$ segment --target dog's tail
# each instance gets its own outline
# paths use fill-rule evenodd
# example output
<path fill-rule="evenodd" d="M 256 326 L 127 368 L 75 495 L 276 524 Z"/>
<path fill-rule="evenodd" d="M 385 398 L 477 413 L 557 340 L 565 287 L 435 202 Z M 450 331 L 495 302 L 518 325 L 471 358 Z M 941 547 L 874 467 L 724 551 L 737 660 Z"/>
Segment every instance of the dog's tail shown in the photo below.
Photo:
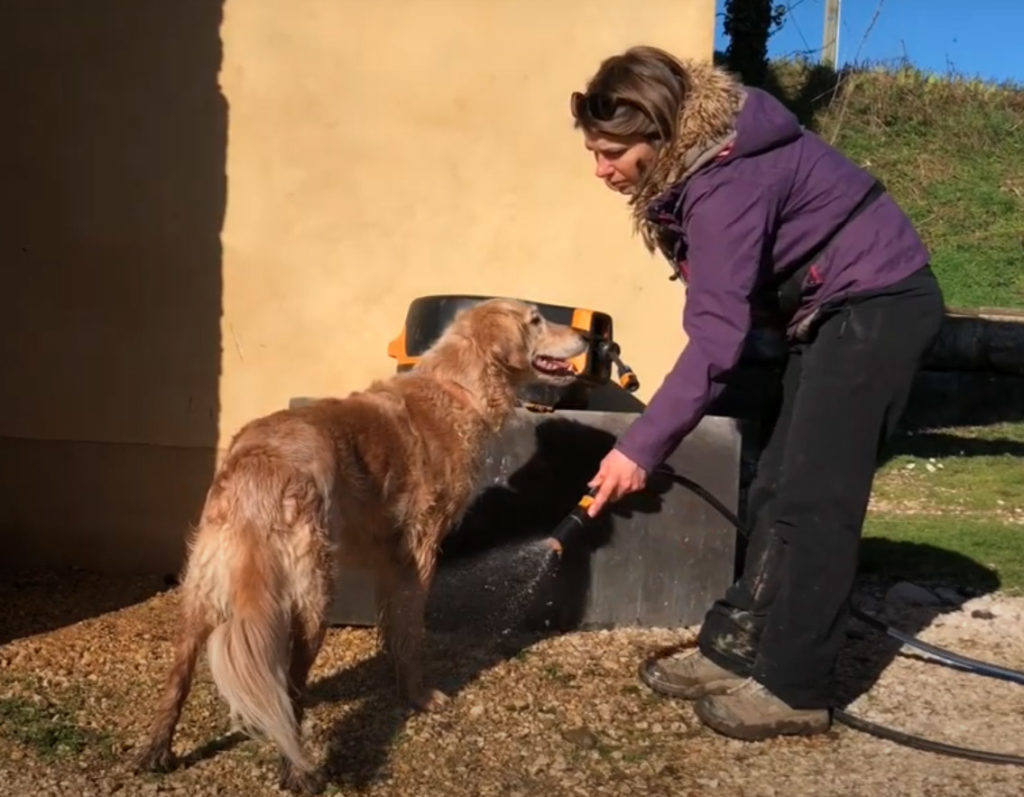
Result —
<path fill-rule="evenodd" d="M 249 734 L 268 737 L 297 769 L 308 771 L 311 767 L 301 748 L 298 724 L 288 692 L 290 645 L 291 608 L 283 598 L 282 580 L 284 576 L 262 546 L 243 544 L 238 547 L 238 557 L 230 581 L 231 599 L 228 617 L 213 629 L 208 641 L 207 652 L 212 678 L 229 707 L 233 721 Z"/>

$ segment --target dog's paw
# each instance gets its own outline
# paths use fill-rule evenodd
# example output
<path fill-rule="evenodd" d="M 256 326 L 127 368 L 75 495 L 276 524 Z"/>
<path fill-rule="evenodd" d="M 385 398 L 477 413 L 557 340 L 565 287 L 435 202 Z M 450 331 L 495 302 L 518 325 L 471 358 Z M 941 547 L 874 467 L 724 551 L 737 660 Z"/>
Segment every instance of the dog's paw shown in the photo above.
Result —
<path fill-rule="evenodd" d="M 302 771 L 297 769 L 289 763 L 283 761 L 280 766 L 278 785 L 280 789 L 299 795 L 318 795 L 323 791 L 326 785 L 326 779 L 323 773 L 315 771 Z"/>
<path fill-rule="evenodd" d="M 163 745 L 146 747 L 136 758 L 134 762 L 134 770 L 137 775 L 145 772 L 164 773 L 172 771 L 177 765 L 177 759 L 169 746 Z"/>
<path fill-rule="evenodd" d="M 425 689 L 419 694 L 413 697 L 411 701 L 414 708 L 419 711 L 430 712 L 437 711 L 443 708 L 447 704 L 449 697 L 443 692 L 436 689 Z"/>

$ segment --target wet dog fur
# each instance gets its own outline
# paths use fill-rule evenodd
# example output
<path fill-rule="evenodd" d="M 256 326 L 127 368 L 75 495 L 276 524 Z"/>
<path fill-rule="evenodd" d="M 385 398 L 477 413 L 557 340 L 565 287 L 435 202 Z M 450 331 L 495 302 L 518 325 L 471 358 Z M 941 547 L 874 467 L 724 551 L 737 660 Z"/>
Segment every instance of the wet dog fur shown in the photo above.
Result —
<path fill-rule="evenodd" d="M 376 580 L 381 641 L 395 665 L 399 693 L 418 710 L 439 708 L 446 696 L 426 685 L 420 665 L 425 603 L 434 573 L 439 544 L 471 500 L 484 445 L 515 412 L 517 387 L 532 380 L 564 385 L 574 377 L 565 360 L 583 352 L 587 342 L 570 327 L 547 322 L 532 305 L 498 298 L 463 310 L 413 369 L 376 382 L 363 391 L 273 413 L 248 423 L 236 434 L 210 486 L 197 528 L 191 537 L 181 585 L 182 614 L 173 662 L 136 770 L 165 771 L 173 767 L 172 738 L 191 685 L 196 660 L 204 645 L 214 682 L 239 728 L 275 743 L 281 757 L 280 787 L 299 793 L 317 793 L 324 781 L 303 749 L 300 732 L 307 677 L 323 641 L 336 564 L 343 561 L 370 568 Z"/>

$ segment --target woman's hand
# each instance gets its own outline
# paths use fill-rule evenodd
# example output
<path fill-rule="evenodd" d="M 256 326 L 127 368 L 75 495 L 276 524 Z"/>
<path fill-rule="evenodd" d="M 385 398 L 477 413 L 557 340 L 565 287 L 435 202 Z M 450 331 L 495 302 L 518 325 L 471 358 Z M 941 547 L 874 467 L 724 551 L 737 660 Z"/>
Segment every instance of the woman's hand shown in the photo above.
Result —
<path fill-rule="evenodd" d="M 593 501 L 587 510 L 590 517 L 596 517 L 607 503 L 616 501 L 629 494 L 643 489 L 646 485 L 647 475 L 646 470 L 616 449 L 612 449 L 603 459 L 596 475 L 587 485 L 591 488 L 598 488 Z"/>

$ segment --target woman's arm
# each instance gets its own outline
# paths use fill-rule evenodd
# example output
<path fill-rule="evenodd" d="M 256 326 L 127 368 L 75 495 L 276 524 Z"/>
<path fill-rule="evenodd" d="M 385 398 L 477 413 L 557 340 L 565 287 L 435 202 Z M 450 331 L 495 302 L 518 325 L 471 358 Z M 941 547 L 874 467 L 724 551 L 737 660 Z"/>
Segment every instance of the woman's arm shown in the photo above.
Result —
<path fill-rule="evenodd" d="M 614 447 L 648 472 L 665 460 L 695 426 L 723 388 L 720 378 L 736 365 L 751 325 L 749 301 L 762 261 L 770 257 L 779 204 L 769 189 L 734 179 L 718 183 L 693 200 L 685 213 L 689 274 L 682 324 L 689 341 L 640 417 L 623 434 Z"/>

